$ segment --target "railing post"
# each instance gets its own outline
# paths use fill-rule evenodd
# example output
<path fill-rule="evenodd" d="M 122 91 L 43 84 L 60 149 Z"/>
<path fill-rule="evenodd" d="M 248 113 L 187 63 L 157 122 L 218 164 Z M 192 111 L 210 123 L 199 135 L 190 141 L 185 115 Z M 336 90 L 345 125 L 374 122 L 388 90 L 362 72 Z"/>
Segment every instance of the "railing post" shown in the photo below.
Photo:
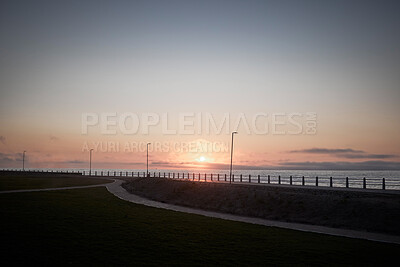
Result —
<path fill-rule="evenodd" d="M 249 173 L 249 183 L 251 183 L 251 175 Z"/>
<path fill-rule="evenodd" d="M 278 184 L 281 184 L 281 176 L 279 174 L 278 179 Z"/>
<path fill-rule="evenodd" d="M 207 180 L 207 174 L 205 172 L 204 177 L 206 183 Z"/>
<path fill-rule="evenodd" d="M 224 174 L 224 179 L 226 183 L 227 180 L 227 176 L 228 175 Z"/>
<path fill-rule="evenodd" d="M 260 175 L 258 175 L 258 183 L 260 183 Z"/>
<path fill-rule="evenodd" d="M 161 176 L 161 172 L 159 172 L 159 179 Z"/>
<path fill-rule="evenodd" d="M 316 176 L 316 186 L 318 186 L 318 176 Z"/>
<path fill-rule="evenodd" d="M 268 184 L 270 184 L 270 175 L 268 175 Z"/>
<path fill-rule="evenodd" d="M 292 185 L 292 176 L 290 176 L 290 185 Z"/>
<path fill-rule="evenodd" d="M 175 177 L 175 173 L 173 173 L 173 178 L 172 176 L 173 180 Z"/>
<path fill-rule="evenodd" d="M 232 174 L 232 182 L 234 182 L 234 174 Z"/>
<path fill-rule="evenodd" d="M 211 174 L 211 181 L 213 181 L 213 174 Z"/>
<path fill-rule="evenodd" d="M 179 179 L 179 171 L 177 174 L 177 179 Z"/>
<path fill-rule="evenodd" d="M 385 178 L 382 178 L 382 188 L 384 191 L 386 187 L 385 184 Z"/>
<path fill-rule="evenodd" d="M 364 176 L 363 181 L 363 188 L 366 189 L 366 179 Z"/>
<path fill-rule="evenodd" d="M 128 176 L 128 172 L 126 170 L 126 176 Z"/>
<path fill-rule="evenodd" d="M 194 182 L 195 178 L 195 174 L 193 172 L 193 174 L 192 177 L 193 175 L 192 179 Z"/>
<path fill-rule="evenodd" d="M 200 181 L 200 172 L 198 175 L 198 181 Z"/>
<path fill-rule="evenodd" d="M 240 182 L 242 182 L 242 174 L 240 174 Z"/>
<path fill-rule="evenodd" d="M 347 176 L 346 179 L 346 188 L 349 188 L 349 181 Z"/>
<path fill-rule="evenodd" d="M 168 178 L 170 178 L 170 172 L 168 172 Z"/>
<path fill-rule="evenodd" d="M 306 185 L 305 184 L 305 178 L 306 177 L 302 176 L 302 186 Z"/>
<path fill-rule="evenodd" d="M 330 187 L 333 187 L 333 180 L 331 176 L 330 179 Z"/>
<path fill-rule="evenodd" d="M 217 174 L 217 181 L 221 180 L 220 179 L 219 174 Z"/>

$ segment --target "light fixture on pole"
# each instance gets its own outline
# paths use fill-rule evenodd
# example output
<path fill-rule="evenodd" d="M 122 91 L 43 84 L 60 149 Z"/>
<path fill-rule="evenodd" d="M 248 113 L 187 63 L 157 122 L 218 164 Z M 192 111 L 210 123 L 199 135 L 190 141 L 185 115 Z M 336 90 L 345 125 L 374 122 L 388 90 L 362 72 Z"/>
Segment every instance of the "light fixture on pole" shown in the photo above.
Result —
<path fill-rule="evenodd" d="M 91 176 L 91 172 L 92 158 L 92 153 L 93 149 L 90 149 L 90 164 L 89 168 L 90 166 L 89 171 L 89 176 Z"/>
<path fill-rule="evenodd" d="M 146 176 L 149 177 L 148 164 L 148 146 L 152 143 L 147 143 L 147 169 Z"/>
<path fill-rule="evenodd" d="M 23 151 L 23 170 L 24 172 L 25 159 L 25 155 L 26 151 Z"/>
<path fill-rule="evenodd" d="M 229 182 L 232 183 L 232 166 L 233 152 L 233 148 L 234 134 L 238 134 L 237 133 L 235 130 L 234 132 L 232 132 L 231 150 L 231 155 L 230 170 L 230 176 L 229 174 L 230 179 Z"/>

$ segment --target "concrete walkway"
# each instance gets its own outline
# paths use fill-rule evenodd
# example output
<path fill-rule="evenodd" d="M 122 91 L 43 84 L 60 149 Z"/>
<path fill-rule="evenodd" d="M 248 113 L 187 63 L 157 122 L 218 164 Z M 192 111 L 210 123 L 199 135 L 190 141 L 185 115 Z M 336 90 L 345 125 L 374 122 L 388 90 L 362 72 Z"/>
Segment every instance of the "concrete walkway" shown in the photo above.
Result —
<path fill-rule="evenodd" d="M 127 192 L 121 185 L 124 181 L 120 180 L 115 180 L 115 182 L 106 185 L 108 191 L 123 200 L 152 207 L 200 215 L 216 218 L 228 220 L 248 223 L 273 227 L 276 227 L 301 231 L 332 235 L 353 238 L 390 243 L 400 244 L 400 236 L 396 236 L 358 231 L 333 228 L 321 226 L 293 223 L 282 222 L 263 219 L 261 218 L 248 217 L 230 214 L 221 213 L 196 209 L 188 207 L 179 206 L 160 202 L 147 199 Z"/>
<path fill-rule="evenodd" d="M 100 187 L 105 186 L 110 193 L 123 200 L 138 204 L 157 208 L 161 208 L 169 210 L 194 214 L 201 215 L 209 217 L 254 224 L 295 230 L 309 232 L 360 239 L 389 243 L 400 244 L 400 236 L 396 236 L 381 234 L 358 231 L 333 228 L 321 226 L 293 223 L 282 222 L 250 217 L 215 212 L 202 210 L 159 202 L 147 199 L 127 192 L 121 185 L 124 181 L 116 179 L 109 179 L 115 181 L 111 183 L 93 185 L 52 188 L 1 191 L 0 194 L 15 193 L 53 191 L 57 190 L 78 189 Z"/>
<path fill-rule="evenodd" d="M 51 188 L 33 189 L 28 189 L 14 190 L 0 191 L 0 194 L 15 193 L 33 192 L 50 191 L 60 190 L 75 189 L 89 188 L 98 187 L 102 187 L 106 186 L 111 183 L 105 183 L 103 184 L 89 185 L 83 186 L 79 186 L 61 187 Z M 108 180 L 112 180 L 114 179 L 110 179 Z"/>

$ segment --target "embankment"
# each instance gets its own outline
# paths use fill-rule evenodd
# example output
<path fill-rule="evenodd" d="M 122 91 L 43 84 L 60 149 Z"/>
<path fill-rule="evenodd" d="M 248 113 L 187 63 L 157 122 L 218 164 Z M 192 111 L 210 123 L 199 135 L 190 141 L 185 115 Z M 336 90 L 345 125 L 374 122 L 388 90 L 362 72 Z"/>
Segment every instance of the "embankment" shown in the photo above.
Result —
<path fill-rule="evenodd" d="M 336 190 L 313 189 L 300 187 L 268 186 L 262 186 L 238 184 L 209 183 L 175 180 L 160 178 L 138 178 L 123 184 L 124 188 L 131 193 L 154 200 L 182 206 L 187 206 L 200 209 L 268 219 L 289 222 L 293 222 L 382 233 L 400 235 L 400 194 L 384 194 L 371 192 Z"/>

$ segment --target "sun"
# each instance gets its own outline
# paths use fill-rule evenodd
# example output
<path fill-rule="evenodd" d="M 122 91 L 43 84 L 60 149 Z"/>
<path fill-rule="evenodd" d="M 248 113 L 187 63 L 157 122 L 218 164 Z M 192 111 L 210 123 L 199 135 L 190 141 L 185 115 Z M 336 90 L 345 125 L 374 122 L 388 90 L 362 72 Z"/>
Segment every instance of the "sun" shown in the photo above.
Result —
<path fill-rule="evenodd" d="M 204 162 L 205 161 L 205 157 L 203 156 L 202 155 L 199 159 L 200 162 Z"/>

